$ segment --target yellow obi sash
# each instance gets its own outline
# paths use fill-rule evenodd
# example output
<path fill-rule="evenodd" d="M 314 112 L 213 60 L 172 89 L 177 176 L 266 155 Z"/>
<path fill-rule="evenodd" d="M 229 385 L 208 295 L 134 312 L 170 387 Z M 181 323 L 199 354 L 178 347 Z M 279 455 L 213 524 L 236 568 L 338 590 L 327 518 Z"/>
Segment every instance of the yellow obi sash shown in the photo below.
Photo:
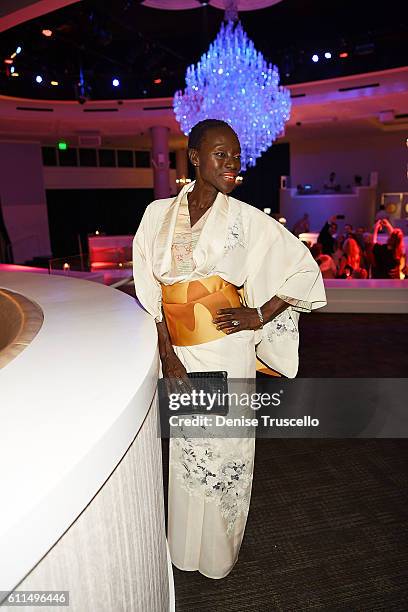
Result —
<path fill-rule="evenodd" d="M 232 284 L 217 276 L 212 276 L 198 280 L 182 282 L 171 285 L 161 285 L 162 291 L 162 306 L 172 344 L 176 346 L 191 346 L 205 343 L 227 336 L 224 332 L 216 329 L 215 325 L 212 321 L 217 311 L 222 308 L 238 308 L 242 306 L 241 299 L 241 292 Z M 271 369 L 257 359 L 257 370 L 272 376 L 282 376 L 277 372 Z"/>
<path fill-rule="evenodd" d="M 218 276 L 212 276 L 198 280 L 182 282 L 171 285 L 161 285 L 162 291 L 162 306 L 172 344 L 176 346 L 193 346 L 221 338 L 226 335 L 223 331 L 217 330 L 215 324 L 211 322 L 220 308 L 236 308 L 241 307 L 240 297 L 237 289 L 233 284 L 229 283 Z"/>

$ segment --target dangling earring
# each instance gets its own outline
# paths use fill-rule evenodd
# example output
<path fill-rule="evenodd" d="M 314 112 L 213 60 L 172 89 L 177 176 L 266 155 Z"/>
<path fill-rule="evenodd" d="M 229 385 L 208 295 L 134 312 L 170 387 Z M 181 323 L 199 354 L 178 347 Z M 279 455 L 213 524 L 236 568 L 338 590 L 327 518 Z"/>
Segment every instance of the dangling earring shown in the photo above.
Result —
<path fill-rule="evenodd" d="M 237 185 L 242 184 L 243 180 L 244 180 L 243 176 L 240 176 L 240 175 L 236 177 L 235 182 Z"/>

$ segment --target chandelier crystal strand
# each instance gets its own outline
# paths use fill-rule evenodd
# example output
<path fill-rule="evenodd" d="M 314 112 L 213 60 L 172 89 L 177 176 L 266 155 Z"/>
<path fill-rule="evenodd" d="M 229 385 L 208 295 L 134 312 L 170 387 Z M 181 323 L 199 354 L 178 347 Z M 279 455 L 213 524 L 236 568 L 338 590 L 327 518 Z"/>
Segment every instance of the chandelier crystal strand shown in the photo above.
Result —
<path fill-rule="evenodd" d="M 225 21 L 238 21 L 238 13 L 237 0 L 225 0 L 225 12 L 224 17 Z"/>
<path fill-rule="evenodd" d="M 276 138 L 283 133 L 285 124 L 290 117 L 291 102 L 289 90 L 279 86 L 279 72 L 276 66 L 266 62 L 262 54 L 256 50 L 253 41 L 248 38 L 240 22 L 229 20 L 222 25 L 214 42 L 196 65 L 188 66 L 186 74 L 186 89 L 175 93 L 173 104 L 175 116 L 186 136 L 197 122 L 209 118 L 222 119 L 231 125 L 238 135 L 242 149 L 241 154 L 242 170 L 255 165 L 257 158 L 270 147 Z"/>

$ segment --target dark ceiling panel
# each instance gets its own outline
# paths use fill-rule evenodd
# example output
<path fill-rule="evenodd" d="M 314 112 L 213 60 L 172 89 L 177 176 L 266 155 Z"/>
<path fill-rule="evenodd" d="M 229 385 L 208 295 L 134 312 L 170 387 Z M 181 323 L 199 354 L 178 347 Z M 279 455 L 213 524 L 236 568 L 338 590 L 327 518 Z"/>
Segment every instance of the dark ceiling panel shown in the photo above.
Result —
<path fill-rule="evenodd" d="M 137 0 L 84 0 L 16 27 L 0 35 L 0 86 L 3 94 L 41 99 L 100 99 L 155 98 L 168 97 L 184 85 L 185 72 L 188 65 L 199 60 L 217 34 L 222 21 L 222 12 L 210 6 L 184 11 L 164 11 L 146 8 Z M 386 10 L 373 10 L 372 0 L 344 0 L 335 3 L 321 0 L 283 0 L 276 5 L 266 9 L 239 14 L 244 28 L 268 60 L 278 65 L 283 84 L 292 84 L 382 70 L 407 64 L 407 25 L 396 0 L 389 0 Z M 2 61 L 15 51 L 16 45 L 22 45 L 23 51 L 14 60 L 19 77 L 12 77 L 7 66 Z M 310 58 L 314 52 L 320 54 L 330 50 L 334 58 L 313 63 Z M 41 33 L 43 28 L 51 29 L 54 35 L 47 39 Z M 114 77 L 119 78 L 120 86 L 116 88 L 111 85 Z M 338 58 L 341 50 L 349 53 L 347 59 Z M 41 84 L 35 82 L 37 73 L 44 77 Z M 58 81 L 58 86 L 51 86 L 50 80 Z"/>

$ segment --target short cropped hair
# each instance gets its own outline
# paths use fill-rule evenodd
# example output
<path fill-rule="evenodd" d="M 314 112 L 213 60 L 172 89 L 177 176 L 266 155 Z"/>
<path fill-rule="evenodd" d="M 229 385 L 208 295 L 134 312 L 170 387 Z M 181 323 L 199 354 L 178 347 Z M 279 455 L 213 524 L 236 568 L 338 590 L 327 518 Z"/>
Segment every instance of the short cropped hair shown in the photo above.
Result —
<path fill-rule="evenodd" d="M 199 149 L 207 131 L 211 129 L 218 128 L 228 128 L 236 134 L 232 127 L 226 122 L 222 120 L 214 119 L 206 119 L 199 122 L 191 129 L 188 140 L 188 149 Z"/>

